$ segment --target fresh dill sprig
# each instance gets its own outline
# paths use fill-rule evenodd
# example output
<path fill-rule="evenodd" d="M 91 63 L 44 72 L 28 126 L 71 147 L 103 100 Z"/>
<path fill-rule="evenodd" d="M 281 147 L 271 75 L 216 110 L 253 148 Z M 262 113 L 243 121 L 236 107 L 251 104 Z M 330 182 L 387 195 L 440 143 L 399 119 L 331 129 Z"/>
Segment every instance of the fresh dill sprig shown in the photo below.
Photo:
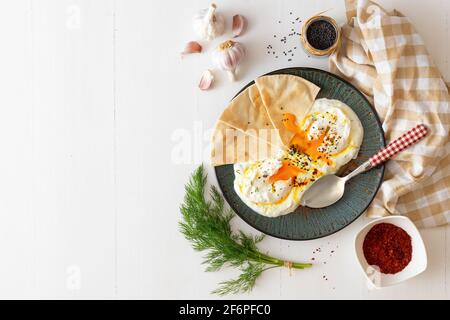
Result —
<path fill-rule="evenodd" d="M 274 258 L 260 252 L 257 247 L 258 243 L 263 240 L 264 235 L 252 236 L 240 231 L 234 233 L 231 228 L 230 222 L 234 216 L 234 212 L 225 206 L 224 200 L 218 189 L 211 185 L 210 192 L 210 200 L 206 199 L 205 195 L 207 178 L 203 166 L 199 166 L 194 172 L 185 188 L 186 192 L 183 204 L 181 206 L 182 220 L 179 224 L 180 230 L 187 240 L 191 242 L 193 249 L 206 252 L 203 263 L 206 267 L 206 271 L 210 272 L 217 271 L 226 266 L 231 266 L 239 269 L 241 273 L 238 278 L 220 283 L 218 288 L 212 293 L 222 295 L 249 292 L 253 289 L 257 278 L 265 271 L 271 268 L 281 267 L 285 266 L 290 268 L 301 269 L 312 267 L 310 263 L 296 263 Z"/>

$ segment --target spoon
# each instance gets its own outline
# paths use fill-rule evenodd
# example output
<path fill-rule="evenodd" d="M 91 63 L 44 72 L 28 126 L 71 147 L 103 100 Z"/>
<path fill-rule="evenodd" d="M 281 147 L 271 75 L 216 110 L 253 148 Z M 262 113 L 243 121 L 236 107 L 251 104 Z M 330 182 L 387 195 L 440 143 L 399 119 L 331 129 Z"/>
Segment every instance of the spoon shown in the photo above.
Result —
<path fill-rule="evenodd" d="M 429 130 L 422 124 L 420 124 L 393 141 L 374 155 L 371 158 L 345 177 L 339 177 L 335 175 L 326 175 L 320 178 L 315 182 L 311 186 L 304 194 L 301 201 L 301 205 L 313 208 L 321 208 L 329 206 L 341 199 L 344 193 L 346 182 L 357 175 L 375 167 L 388 160 L 392 157 L 420 140 L 426 136 Z"/>

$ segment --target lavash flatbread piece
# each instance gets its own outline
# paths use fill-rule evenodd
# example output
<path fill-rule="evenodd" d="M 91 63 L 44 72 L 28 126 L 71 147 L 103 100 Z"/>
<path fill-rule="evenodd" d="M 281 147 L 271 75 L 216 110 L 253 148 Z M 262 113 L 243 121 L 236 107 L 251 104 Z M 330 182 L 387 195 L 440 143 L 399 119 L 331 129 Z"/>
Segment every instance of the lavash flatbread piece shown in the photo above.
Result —
<path fill-rule="evenodd" d="M 281 141 L 271 121 L 263 104 L 256 85 L 252 85 L 246 89 L 233 99 L 221 115 L 215 127 L 212 139 L 212 148 L 211 161 L 214 166 L 264 159 L 275 156 L 282 147 Z"/>
<path fill-rule="evenodd" d="M 290 113 L 296 116 L 297 121 L 301 121 L 308 112 L 313 104 L 320 88 L 312 83 L 300 77 L 291 75 L 272 75 L 260 77 L 255 80 L 259 93 L 273 126 L 277 131 L 284 146 L 289 147 L 290 142 L 295 134 L 285 129 L 282 121 L 285 113 Z"/>
<path fill-rule="evenodd" d="M 213 134 L 211 144 L 211 165 L 215 166 L 260 160 L 275 157 L 280 149 L 276 146 L 256 137 L 255 135 L 249 135 L 240 130 L 237 129 L 220 120 L 216 124 Z"/>
<path fill-rule="evenodd" d="M 288 75 L 274 75 L 272 76 L 264 76 L 257 79 L 255 84 L 247 88 L 231 101 L 220 117 L 214 130 L 211 143 L 211 164 L 214 166 L 259 160 L 275 157 L 279 154 L 280 150 L 288 148 L 294 134 L 286 130 L 282 123 L 283 113 L 293 113 L 299 121 L 307 114 L 320 88 L 300 77 Z"/>
<path fill-rule="evenodd" d="M 273 135 L 273 131 L 275 129 L 263 103 L 257 87 L 256 85 L 251 85 L 232 100 L 228 106 L 223 112 L 219 119 L 221 121 L 231 127 L 241 131 L 245 134 L 255 137 L 275 146 L 283 147 L 282 146 L 281 140 L 278 139 L 278 134 Z"/>

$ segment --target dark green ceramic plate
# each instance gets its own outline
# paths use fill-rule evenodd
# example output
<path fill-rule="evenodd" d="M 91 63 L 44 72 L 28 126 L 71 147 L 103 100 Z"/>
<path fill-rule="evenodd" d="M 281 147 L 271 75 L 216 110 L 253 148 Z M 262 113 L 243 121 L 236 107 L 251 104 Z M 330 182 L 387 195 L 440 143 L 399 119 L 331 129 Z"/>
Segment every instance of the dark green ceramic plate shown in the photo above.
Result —
<path fill-rule="evenodd" d="M 375 196 L 381 184 L 384 173 L 384 166 L 373 169 L 350 180 L 347 184 L 345 193 L 342 199 L 333 205 L 322 209 L 312 209 L 304 207 L 300 207 L 290 214 L 275 218 L 269 218 L 258 214 L 244 204 L 233 189 L 234 173 L 232 165 L 218 166 L 215 169 L 218 182 L 224 196 L 233 210 L 245 221 L 251 226 L 264 233 L 278 238 L 292 240 L 309 240 L 327 236 L 336 232 L 347 226 L 361 215 L 367 208 Z M 288 74 L 302 77 L 318 85 L 321 89 L 317 98 L 327 98 L 340 100 L 352 108 L 358 116 L 364 128 L 364 139 L 357 159 L 353 160 L 341 170 L 340 175 L 344 175 L 369 158 L 385 145 L 384 137 L 379 118 L 369 102 L 356 88 L 346 81 L 330 73 L 321 70 L 309 68 L 291 68 L 274 71 L 268 74 Z M 241 91 L 254 83 L 253 82 L 244 87 Z"/>

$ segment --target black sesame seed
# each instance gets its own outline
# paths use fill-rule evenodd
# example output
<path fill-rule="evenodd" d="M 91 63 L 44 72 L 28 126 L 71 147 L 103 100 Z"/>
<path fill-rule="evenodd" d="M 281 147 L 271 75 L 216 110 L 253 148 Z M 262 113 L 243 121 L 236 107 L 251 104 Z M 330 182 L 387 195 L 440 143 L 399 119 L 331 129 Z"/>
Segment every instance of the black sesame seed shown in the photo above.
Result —
<path fill-rule="evenodd" d="M 307 30 L 307 38 L 309 43 L 315 48 L 320 50 L 324 50 L 330 47 L 335 43 L 337 34 L 335 29 L 333 25 L 329 22 L 324 20 L 318 20 L 310 24 Z"/>

